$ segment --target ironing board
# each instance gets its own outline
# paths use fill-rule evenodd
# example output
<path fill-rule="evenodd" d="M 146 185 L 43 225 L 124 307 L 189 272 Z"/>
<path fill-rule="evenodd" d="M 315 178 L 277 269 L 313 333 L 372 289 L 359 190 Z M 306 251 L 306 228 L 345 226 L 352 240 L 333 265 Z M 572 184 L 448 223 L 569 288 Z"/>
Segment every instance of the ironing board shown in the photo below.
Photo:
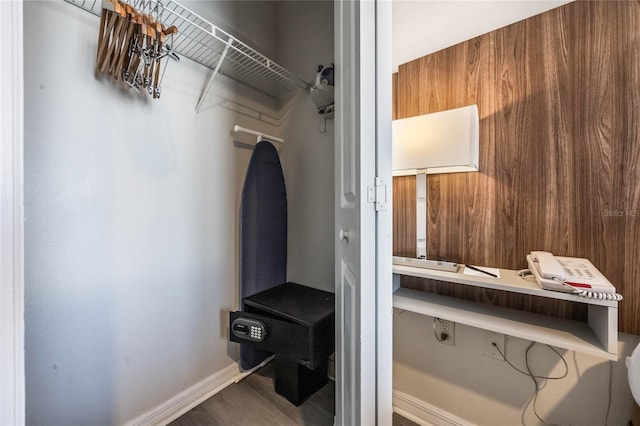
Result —
<path fill-rule="evenodd" d="M 240 298 L 243 299 L 286 282 L 287 240 L 287 202 L 284 178 L 277 150 L 269 141 L 261 141 L 255 147 L 250 160 L 243 187 L 240 211 Z M 271 353 L 255 349 L 245 344 L 240 345 L 240 364 L 243 369 L 251 369 L 269 357 Z"/>

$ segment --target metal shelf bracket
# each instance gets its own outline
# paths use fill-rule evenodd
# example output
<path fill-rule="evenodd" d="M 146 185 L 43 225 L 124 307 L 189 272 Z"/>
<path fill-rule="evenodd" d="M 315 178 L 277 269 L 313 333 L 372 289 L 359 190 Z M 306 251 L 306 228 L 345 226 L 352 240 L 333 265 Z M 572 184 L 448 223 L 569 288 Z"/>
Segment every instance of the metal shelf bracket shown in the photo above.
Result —
<path fill-rule="evenodd" d="M 222 53 L 214 70 L 209 79 L 205 88 L 198 101 L 195 109 L 195 113 L 198 114 L 200 110 L 202 104 L 204 100 L 208 94 L 214 81 L 220 70 L 222 64 L 225 59 L 233 40 L 230 38 L 227 43 Z"/>

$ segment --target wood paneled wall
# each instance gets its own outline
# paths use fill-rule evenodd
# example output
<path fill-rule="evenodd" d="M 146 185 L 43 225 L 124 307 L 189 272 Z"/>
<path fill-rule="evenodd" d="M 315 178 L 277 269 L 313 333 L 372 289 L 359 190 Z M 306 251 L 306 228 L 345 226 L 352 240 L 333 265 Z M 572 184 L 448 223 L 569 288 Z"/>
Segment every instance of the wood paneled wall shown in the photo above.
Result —
<path fill-rule="evenodd" d="M 640 1 L 574 2 L 400 66 L 394 82 L 394 118 L 404 118 L 477 103 L 480 116 L 480 172 L 428 176 L 428 257 L 441 257 L 458 262 L 514 269 L 526 268 L 525 254 L 533 250 L 545 250 L 560 255 L 589 258 L 610 279 L 624 297 L 619 310 L 620 330 L 640 335 Z M 415 254 L 415 226 L 406 226 L 400 220 L 415 223 L 415 185 L 410 178 L 394 178 L 394 250 L 397 255 Z M 579 307 L 501 296 L 485 291 L 453 290 L 424 280 L 404 279 L 403 286 L 439 292 L 458 292 L 458 296 L 480 299 L 583 320 L 585 311 Z"/>

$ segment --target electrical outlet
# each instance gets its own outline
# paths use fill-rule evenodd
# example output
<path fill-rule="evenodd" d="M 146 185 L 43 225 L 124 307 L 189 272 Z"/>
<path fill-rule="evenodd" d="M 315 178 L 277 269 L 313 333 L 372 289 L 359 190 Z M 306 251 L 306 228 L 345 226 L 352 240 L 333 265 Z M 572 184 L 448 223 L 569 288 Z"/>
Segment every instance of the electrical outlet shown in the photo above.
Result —
<path fill-rule="evenodd" d="M 440 319 L 442 318 L 434 318 L 434 331 L 436 335 L 438 340 L 442 343 L 450 346 L 454 346 L 455 342 L 455 323 L 451 321 Z"/>
<path fill-rule="evenodd" d="M 503 334 L 485 330 L 482 335 L 483 349 L 483 354 L 487 356 L 492 357 L 504 361 L 503 354 L 506 358 L 506 346 L 505 335 Z M 499 353 L 502 352 L 502 355 Z"/>

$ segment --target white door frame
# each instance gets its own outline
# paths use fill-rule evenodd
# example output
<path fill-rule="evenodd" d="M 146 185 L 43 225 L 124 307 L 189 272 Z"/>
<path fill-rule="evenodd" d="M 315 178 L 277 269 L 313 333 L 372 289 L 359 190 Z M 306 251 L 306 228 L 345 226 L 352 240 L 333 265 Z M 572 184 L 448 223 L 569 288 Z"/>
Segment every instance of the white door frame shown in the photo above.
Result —
<path fill-rule="evenodd" d="M 0 425 L 25 425 L 24 325 L 24 259 L 23 254 L 24 238 L 23 215 L 23 7 L 22 0 L 0 1 L 0 92 L 0 353 Z"/>
<path fill-rule="evenodd" d="M 391 3 L 384 0 L 343 1 L 337 0 L 335 5 L 336 97 L 336 380 L 336 425 L 390 425 L 392 412 L 392 264 L 391 161 Z M 375 192 L 376 178 L 382 178 L 382 186 L 386 188 L 386 198 L 380 211 L 369 198 L 371 188 Z"/>
<path fill-rule="evenodd" d="M 375 31 L 376 75 L 376 176 L 382 179 L 382 184 L 386 186 L 386 207 L 376 213 L 376 316 L 377 320 L 376 339 L 376 352 L 377 356 L 376 377 L 377 424 L 383 426 L 392 424 L 393 319 L 392 256 L 393 252 L 392 177 L 392 19 L 392 2 L 388 0 L 378 0 L 376 4 Z"/>

